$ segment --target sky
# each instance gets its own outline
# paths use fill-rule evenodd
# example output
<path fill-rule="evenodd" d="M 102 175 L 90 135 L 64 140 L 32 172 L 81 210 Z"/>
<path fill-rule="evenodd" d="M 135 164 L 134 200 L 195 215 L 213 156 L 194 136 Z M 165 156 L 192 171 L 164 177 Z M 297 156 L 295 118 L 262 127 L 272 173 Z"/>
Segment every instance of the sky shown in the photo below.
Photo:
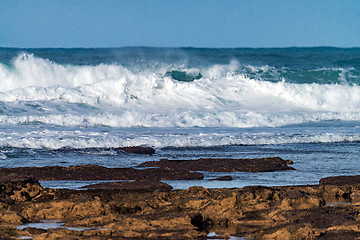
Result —
<path fill-rule="evenodd" d="M 323 46 L 346 47 L 360 47 L 360 0 L 0 0 L 0 47 L 40 48 L 49 47 L 57 48 L 62 47 L 66 48 L 81 47 L 88 48 L 138 46 L 163 47 L 206 47 L 215 48 L 256 47 L 304 47 Z"/>

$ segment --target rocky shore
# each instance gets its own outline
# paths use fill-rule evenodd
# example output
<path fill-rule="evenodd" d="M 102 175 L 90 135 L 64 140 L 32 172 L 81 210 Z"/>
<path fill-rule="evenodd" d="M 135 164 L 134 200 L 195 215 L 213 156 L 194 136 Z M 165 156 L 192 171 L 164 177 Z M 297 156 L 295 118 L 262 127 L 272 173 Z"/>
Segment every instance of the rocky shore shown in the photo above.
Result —
<path fill-rule="evenodd" d="M 196 171 L 223 172 L 269 172 L 283 170 L 296 170 L 288 165 L 292 164 L 292 161 L 287 161 L 282 159 L 278 157 L 273 157 L 269 158 L 249 159 L 206 159 L 202 158 L 197 160 L 175 160 L 161 159 L 160 161 L 156 161 L 146 162 L 138 166 L 145 167 L 158 167 L 164 169 Z"/>
<path fill-rule="evenodd" d="M 201 187 L 194 187 L 184 190 L 172 190 L 170 186 L 158 180 L 167 179 L 174 172 L 190 173 L 184 168 L 178 169 L 170 165 L 159 166 L 158 172 L 165 171 L 166 175 L 145 173 L 128 181 L 104 183 L 87 186 L 82 190 L 55 189 L 43 188 L 37 180 L 42 179 L 67 179 L 88 177 L 93 178 L 109 176 L 106 180 L 124 180 L 124 174 L 118 174 L 119 169 L 113 170 L 93 165 L 87 166 L 32 168 L 0 169 L 0 239 L 16 239 L 28 237 L 27 239 L 172 239 L 226 239 L 232 236 L 243 237 L 247 239 L 353 239 L 360 238 L 360 177 L 349 177 L 352 181 L 348 185 L 344 177 L 321 179 L 319 185 L 275 187 L 252 186 L 233 189 L 208 189 Z M 230 164 L 230 158 L 223 161 L 217 161 L 218 167 L 222 169 Z M 58 228 L 46 228 L 47 224 L 55 224 Z M 238 160 L 236 165 L 252 163 Z M 263 160 L 256 159 L 258 164 Z M 276 159 L 274 165 L 281 159 Z M 292 163 L 285 161 L 286 165 Z"/>

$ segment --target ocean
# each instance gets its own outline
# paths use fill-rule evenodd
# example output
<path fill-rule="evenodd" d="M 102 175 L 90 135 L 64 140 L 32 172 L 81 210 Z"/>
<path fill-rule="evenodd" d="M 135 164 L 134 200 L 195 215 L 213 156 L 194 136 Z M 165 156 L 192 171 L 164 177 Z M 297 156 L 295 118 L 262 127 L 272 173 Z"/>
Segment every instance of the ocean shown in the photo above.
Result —
<path fill-rule="evenodd" d="M 249 185 L 263 185 L 267 186 L 317 184 L 321 177 L 360 174 L 360 48 L 335 48 L 327 47 L 305 48 L 274 48 L 256 49 L 240 48 L 228 49 L 127 47 L 109 49 L 26 49 L 0 48 L 0 167 L 43 166 L 57 165 L 62 166 L 96 164 L 108 167 L 135 167 L 142 162 L 163 159 L 234 158 L 280 157 L 294 162 L 293 167 L 299 170 L 264 173 L 205 173 L 205 179 L 194 181 L 166 181 L 175 188 L 185 188 L 195 185 L 210 187 L 241 187 Z M 129 154 L 114 149 L 126 146 L 148 146 L 156 148 L 154 156 Z M 207 181 L 221 175 L 232 175 L 233 181 L 228 182 Z M 60 187 L 59 182 L 42 182 L 47 186 Z M 61 182 L 67 186 L 74 186 L 79 183 Z"/>

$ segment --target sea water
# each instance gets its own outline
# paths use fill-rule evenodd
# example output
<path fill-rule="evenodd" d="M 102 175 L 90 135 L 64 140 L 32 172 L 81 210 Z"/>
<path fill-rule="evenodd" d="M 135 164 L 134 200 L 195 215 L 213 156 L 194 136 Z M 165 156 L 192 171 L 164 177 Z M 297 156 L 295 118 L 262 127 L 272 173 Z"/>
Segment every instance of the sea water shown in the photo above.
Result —
<path fill-rule="evenodd" d="M 96 164 L 108 167 L 135 167 L 142 162 L 161 159 L 236 158 L 275 157 L 292 160 L 297 171 L 262 173 L 205 173 L 205 181 L 166 181 L 176 188 L 184 188 L 194 185 L 210 187 L 240 187 L 248 185 L 284 185 L 317 184 L 320 178 L 330 176 L 360 174 L 360 48 L 331 48 L 327 47 L 309 48 L 247 49 L 242 48 L 228 49 L 127 47 L 111 49 L 22 49 L 0 48 L 0 167 L 41 166 L 57 165 L 62 166 Z M 150 146 L 156 148 L 156 153 L 150 156 L 124 153 L 115 149 L 123 146 Z M 221 175 L 231 175 L 234 180 L 230 182 L 216 182 L 207 180 Z"/>

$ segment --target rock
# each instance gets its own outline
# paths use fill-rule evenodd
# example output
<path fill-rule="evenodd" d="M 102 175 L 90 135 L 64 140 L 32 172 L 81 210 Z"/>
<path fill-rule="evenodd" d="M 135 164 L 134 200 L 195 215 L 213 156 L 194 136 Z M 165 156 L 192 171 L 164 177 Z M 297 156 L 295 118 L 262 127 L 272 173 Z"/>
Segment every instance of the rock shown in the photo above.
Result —
<path fill-rule="evenodd" d="M 0 179 L 5 178 L 8 176 L 20 176 L 33 177 L 39 180 L 179 180 L 202 179 L 203 175 L 200 173 L 183 170 L 161 169 L 144 169 L 142 170 L 130 168 L 108 168 L 96 165 L 84 165 L 80 166 L 61 167 L 59 166 L 39 167 L 30 167 L 8 168 L 0 168 Z"/>
<path fill-rule="evenodd" d="M 3 182 L 2 180 L 0 183 L 0 201 L 4 202 L 13 201 L 28 201 L 34 198 L 38 195 L 39 195 L 42 190 L 41 186 L 37 180 L 33 178 L 29 178 L 17 177 L 13 179 L 8 181 L 3 180 L 7 177 L 2 177 Z M 15 175 L 11 175 L 9 176 L 13 176 Z"/>
<path fill-rule="evenodd" d="M 0 237 L 30 236 L 36 239 L 161 239 L 206 239 L 208 232 L 215 232 L 219 236 L 236 236 L 248 239 L 354 239 L 360 238 L 360 204 L 350 201 L 331 205 L 327 204 L 329 199 L 351 199 L 360 193 L 360 185 L 336 186 L 332 185 L 296 186 L 273 187 L 251 186 L 235 189 L 209 189 L 195 186 L 185 190 L 153 191 L 145 186 L 165 186 L 158 182 L 148 181 L 133 181 L 126 184 L 120 183 L 111 183 L 105 186 L 106 189 L 69 190 L 65 189 L 49 189 L 37 188 L 38 182 L 33 179 L 21 180 L 1 182 L 0 213 Z M 37 231 L 30 229 L 17 230 L 14 226 L 27 222 L 38 222 L 42 220 L 61 220 L 64 224 L 62 228 Z M 21 192 L 28 192 L 27 198 L 19 197 Z M 81 231 L 72 228 L 85 228 Z M 3 236 L 2 229 L 6 232 Z"/>
<path fill-rule="evenodd" d="M 17 237 L 17 231 L 15 227 L 0 227 L 0 235 L 2 240 L 15 239 L 13 238 L 9 238 L 12 237 Z"/>
<path fill-rule="evenodd" d="M 130 191 L 115 189 L 104 189 L 84 190 L 80 191 L 59 189 L 54 191 L 54 199 L 40 202 L 25 202 L 16 214 L 31 221 L 38 221 L 42 219 L 62 219 L 67 226 L 88 228 L 83 231 L 77 231 L 65 228 L 26 232 L 36 239 L 60 238 L 69 239 L 123 239 L 130 238 L 153 239 L 181 239 L 185 237 L 191 239 L 205 239 L 208 231 L 220 232 L 223 237 L 232 235 L 252 239 L 305 239 L 324 238 L 335 236 L 341 240 L 343 236 L 355 238 L 360 236 L 360 210 L 357 205 L 348 204 L 335 207 L 330 207 L 319 203 L 323 202 L 322 195 L 326 192 L 333 194 L 340 191 L 351 193 L 356 190 L 345 187 L 336 187 L 336 192 L 329 186 L 323 187 L 315 186 L 264 187 L 257 186 L 238 189 L 208 189 L 201 187 L 192 187 L 186 190 L 162 191 Z"/>
<path fill-rule="evenodd" d="M 223 177 L 214 178 L 216 179 L 211 179 L 211 181 L 232 181 L 233 180 L 231 176 L 221 176 Z"/>
<path fill-rule="evenodd" d="M 24 218 L 18 214 L 15 213 L 10 211 L 1 211 L 0 217 L 0 221 L 4 223 L 7 223 L 19 225 L 23 223 L 24 222 Z"/>
<path fill-rule="evenodd" d="M 285 160 L 286 164 L 288 165 L 292 165 L 293 163 L 293 161 L 291 160 Z"/>
<path fill-rule="evenodd" d="M 95 184 L 83 186 L 82 188 L 87 189 L 115 189 L 122 190 L 130 192 L 131 191 L 145 191 L 152 192 L 156 190 L 159 191 L 168 191 L 173 190 L 171 186 L 165 183 L 159 181 L 153 180 L 139 180 L 135 181 L 131 181 L 115 182 L 111 182 Z"/>
<path fill-rule="evenodd" d="M 127 153 L 142 154 L 148 154 L 150 155 L 155 153 L 155 149 L 150 147 L 142 147 L 136 146 L 138 147 L 128 147 L 116 148 L 117 150 L 121 150 Z"/>
<path fill-rule="evenodd" d="M 320 185 L 339 185 L 337 186 L 346 185 L 355 185 L 360 184 L 360 175 L 355 175 L 351 176 L 339 176 L 331 177 L 321 178 L 319 182 Z"/>
<path fill-rule="evenodd" d="M 290 240 L 291 238 L 291 234 L 285 229 L 281 229 L 271 234 L 265 234 L 263 237 L 264 240 Z"/>
<path fill-rule="evenodd" d="M 278 157 L 274 157 L 272 158 L 246 159 L 203 159 L 203 158 L 196 160 L 174 160 L 162 159 L 159 161 L 151 161 L 143 163 L 138 166 L 143 167 L 157 167 L 165 169 L 196 171 L 223 172 L 233 172 L 237 171 L 244 172 L 268 172 L 280 170 L 296 170 L 286 164 L 290 163 Z"/>

